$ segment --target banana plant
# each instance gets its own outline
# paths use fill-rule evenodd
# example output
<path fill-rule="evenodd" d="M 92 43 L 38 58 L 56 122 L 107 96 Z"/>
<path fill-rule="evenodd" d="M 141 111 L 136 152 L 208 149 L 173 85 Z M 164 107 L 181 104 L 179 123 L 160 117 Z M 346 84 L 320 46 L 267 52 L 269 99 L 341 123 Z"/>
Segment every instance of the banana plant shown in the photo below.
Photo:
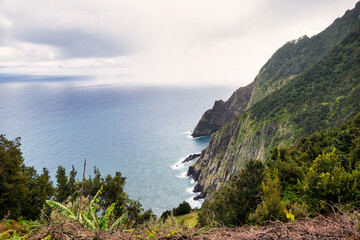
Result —
<path fill-rule="evenodd" d="M 48 200 L 46 200 L 47 204 L 52 208 L 58 210 L 66 217 L 72 220 L 79 221 L 79 223 L 85 226 L 98 231 L 109 229 L 113 229 L 114 227 L 123 225 L 127 221 L 128 216 L 126 212 L 112 223 L 112 225 L 108 228 L 108 224 L 110 216 L 115 207 L 115 203 L 111 204 L 105 211 L 104 215 L 100 216 L 97 214 L 98 208 L 94 201 L 98 201 L 97 196 L 102 193 L 103 186 L 101 187 L 87 208 L 87 212 L 85 213 L 82 211 L 79 212 L 80 216 L 78 214 L 59 202 Z"/>
<path fill-rule="evenodd" d="M 113 211 L 115 207 L 115 203 L 112 204 L 112 205 L 108 207 L 103 216 L 98 216 L 96 213 L 97 209 L 98 208 L 94 205 L 88 207 L 88 211 L 85 215 L 85 213 L 81 211 L 81 215 L 80 220 L 83 225 L 93 229 L 96 230 L 100 230 L 113 229 L 114 227 L 123 225 L 126 221 L 128 217 L 127 213 L 125 213 L 113 222 L 113 224 L 109 227 L 108 228 L 108 224 L 110 217 L 111 212 Z"/>

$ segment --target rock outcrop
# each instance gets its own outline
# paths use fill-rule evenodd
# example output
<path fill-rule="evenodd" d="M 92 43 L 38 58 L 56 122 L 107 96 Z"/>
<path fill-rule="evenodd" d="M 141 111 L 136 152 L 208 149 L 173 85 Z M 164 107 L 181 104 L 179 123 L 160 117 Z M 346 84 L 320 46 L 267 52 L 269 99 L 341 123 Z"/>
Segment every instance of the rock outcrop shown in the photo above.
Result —
<path fill-rule="evenodd" d="M 201 154 L 190 154 L 189 156 L 182 161 L 182 163 L 186 163 L 191 161 L 199 157 L 200 157 Z"/>
<path fill-rule="evenodd" d="M 247 108 L 248 102 L 250 101 L 253 84 L 248 85 L 248 86 L 240 88 L 234 92 L 230 98 L 225 102 L 221 100 L 215 102 L 213 108 L 205 112 L 197 125 L 194 130 L 192 134 L 193 138 L 204 136 L 208 136 L 220 129 L 224 124 L 237 115 L 244 112 Z"/>

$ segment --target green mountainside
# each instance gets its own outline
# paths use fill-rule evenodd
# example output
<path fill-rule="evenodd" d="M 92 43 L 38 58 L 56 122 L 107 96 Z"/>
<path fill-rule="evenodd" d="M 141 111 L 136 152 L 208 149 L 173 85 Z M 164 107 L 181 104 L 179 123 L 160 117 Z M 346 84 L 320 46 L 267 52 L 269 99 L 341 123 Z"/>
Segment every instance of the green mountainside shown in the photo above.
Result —
<path fill-rule="evenodd" d="M 358 3 L 355 9 L 347 12 L 342 18 L 335 21 L 333 25 L 320 34 L 310 39 L 302 38 L 297 42 L 291 42 L 287 45 L 295 45 L 307 42 L 304 52 L 308 52 L 307 56 L 314 56 L 308 62 L 310 66 L 301 73 L 297 74 L 299 70 L 290 71 L 286 66 L 297 66 L 297 63 L 301 63 L 304 56 L 289 52 L 292 57 L 284 58 L 284 63 L 275 70 L 266 66 L 271 66 L 270 61 L 264 66 L 257 79 L 266 79 L 261 77 L 272 72 L 272 76 L 283 76 L 283 78 L 275 77 L 269 78 L 265 81 L 255 80 L 254 87 L 258 92 L 253 91 L 247 110 L 229 121 L 219 130 L 212 135 L 209 146 L 203 151 L 199 160 L 189 168 L 189 173 L 198 183 L 195 190 L 202 193 L 197 197 L 204 197 L 208 195 L 207 199 L 211 200 L 214 192 L 220 190 L 224 183 L 229 181 L 245 164 L 251 158 L 265 160 L 270 157 L 270 149 L 279 146 L 289 146 L 302 137 L 308 136 L 314 132 L 337 126 L 341 123 L 352 119 L 360 110 L 360 33 L 359 20 L 360 4 Z M 336 36 L 346 36 L 340 43 L 334 46 L 329 53 L 317 55 L 314 51 L 324 51 L 331 46 L 330 41 L 325 41 L 324 36 Z M 285 46 L 272 56 L 272 59 L 282 59 L 276 55 L 286 55 Z M 293 78 L 280 88 L 276 86 L 289 76 Z M 311 39 L 322 39 L 314 42 Z M 354 32 L 349 32 L 351 28 Z"/>
<path fill-rule="evenodd" d="M 264 224 L 268 220 L 279 220 L 286 222 L 312 215 L 323 214 L 330 214 L 341 205 L 349 207 L 358 205 L 359 200 L 360 176 L 359 166 L 360 162 L 360 112 L 350 121 L 345 124 L 341 124 L 338 128 L 331 128 L 324 131 L 314 133 L 308 137 L 302 138 L 289 148 L 275 148 L 270 151 L 270 158 L 264 163 L 258 160 L 247 161 L 246 166 L 242 169 L 219 191 L 215 193 L 213 201 L 204 203 L 199 213 L 199 224 L 204 225 L 211 224 L 211 221 L 221 222 L 229 227 L 247 224 Z"/>
<path fill-rule="evenodd" d="M 235 91 L 232 95 L 226 102 L 221 101 L 216 101 L 214 106 L 211 110 L 206 111 L 195 128 L 192 136 L 195 137 L 210 135 L 222 127 L 227 122 L 235 116 L 246 111 L 256 103 L 271 93 L 279 89 L 285 84 L 291 81 L 296 76 L 308 69 L 316 62 L 332 50 L 334 46 L 340 42 L 351 32 L 360 28 L 360 5 L 359 2 L 353 10 L 348 10 L 343 17 L 337 19 L 326 29 L 315 36 L 311 37 L 304 36 L 296 40 L 290 41 L 274 53 L 273 55 L 261 69 L 253 82 L 246 87 L 242 87 Z"/>

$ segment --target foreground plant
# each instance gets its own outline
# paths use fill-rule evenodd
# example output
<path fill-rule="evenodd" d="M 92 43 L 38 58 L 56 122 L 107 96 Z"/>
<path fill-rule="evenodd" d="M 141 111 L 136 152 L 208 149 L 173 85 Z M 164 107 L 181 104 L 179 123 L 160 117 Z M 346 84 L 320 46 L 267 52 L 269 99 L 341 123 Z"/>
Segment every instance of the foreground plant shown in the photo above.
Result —
<path fill-rule="evenodd" d="M 197 231 L 197 229 L 190 227 L 183 223 L 179 223 L 172 214 L 165 219 L 166 220 L 161 219 L 157 220 L 154 219 L 134 230 L 133 237 L 139 239 L 172 239 L 187 238 L 191 238 Z"/>
<path fill-rule="evenodd" d="M 112 204 L 106 209 L 104 214 L 102 215 L 99 214 L 100 209 L 96 202 L 99 201 L 98 197 L 102 192 L 103 187 L 101 187 L 90 203 L 84 207 L 84 211 L 79 208 L 77 213 L 75 206 L 72 207 L 75 209 L 70 209 L 65 205 L 61 203 L 55 201 L 47 200 L 47 204 L 52 208 L 60 212 L 64 216 L 68 219 L 74 221 L 78 221 L 82 225 L 91 229 L 99 231 L 107 230 L 111 230 L 118 226 L 122 226 L 126 221 L 128 217 L 126 212 L 118 218 L 109 226 L 109 223 L 111 219 L 111 214 L 115 207 L 115 203 Z"/>

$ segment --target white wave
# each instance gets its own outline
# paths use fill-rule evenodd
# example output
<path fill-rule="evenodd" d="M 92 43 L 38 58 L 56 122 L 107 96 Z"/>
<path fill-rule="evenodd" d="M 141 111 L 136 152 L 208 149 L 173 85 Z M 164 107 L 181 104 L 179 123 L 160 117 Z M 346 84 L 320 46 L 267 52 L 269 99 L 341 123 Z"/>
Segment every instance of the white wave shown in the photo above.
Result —
<path fill-rule="evenodd" d="M 193 131 L 185 131 L 187 132 L 183 132 L 182 134 L 187 135 L 192 134 Z"/>
<path fill-rule="evenodd" d="M 180 169 L 185 167 L 185 165 L 186 164 L 182 163 L 185 159 L 186 158 L 182 158 L 174 164 L 170 166 L 173 170 Z"/>
<path fill-rule="evenodd" d="M 191 184 L 195 184 L 196 183 L 194 179 L 190 177 L 190 182 Z"/>
<path fill-rule="evenodd" d="M 190 134 L 190 138 L 194 140 L 208 137 L 210 136 L 204 136 L 196 137 L 192 137 Z"/>
<path fill-rule="evenodd" d="M 204 199 L 194 200 L 193 197 L 191 197 L 185 200 L 190 204 L 190 206 L 193 208 L 201 208 L 202 204 L 204 203 Z"/>
<path fill-rule="evenodd" d="M 181 169 L 186 167 L 192 163 L 199 158 L 196 158 L 190 161 L 183 163 L 183 161 L 189 156 L 182 158 L 174 164 L 170 166 L 173 170 Z M 198 153 L 196 154 L 200 154 L 202 153 Z"/>
<path fill-rule="evenodd" d="M 195 186 L 190 187 L 186 188 L 186 192 L 193 194 L 194 192 L 193 191 Z"/>
<path fill-rule="evenodd" d="M 187 175 L 187 171 L 183 171 L 185 172 L 182 172 L 178 175 L 176 176 L 179 178 L 187 178 L 188 176 Z"/>
<path fill-rule="evenodd" d="M 191 134 L 190 134 L 186 137 L 190 139 L 196 139 L 194 138 L 193 138 Z"/>

